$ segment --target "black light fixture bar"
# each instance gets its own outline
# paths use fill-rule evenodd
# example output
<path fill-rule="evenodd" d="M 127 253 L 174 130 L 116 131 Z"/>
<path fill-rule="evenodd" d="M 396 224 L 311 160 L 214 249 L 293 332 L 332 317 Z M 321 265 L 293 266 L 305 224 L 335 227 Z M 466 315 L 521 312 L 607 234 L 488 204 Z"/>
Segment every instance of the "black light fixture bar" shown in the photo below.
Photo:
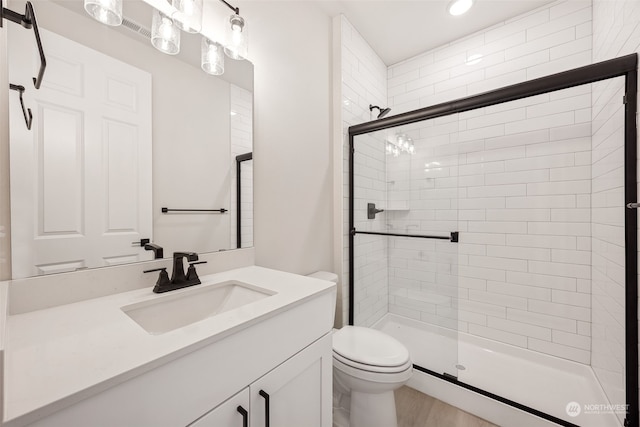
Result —
<path fill-rule="evenodd" d="M 36 89 L 39 89 L 42 82 L 46 66 L 46 59 L 44 53 L 33 6 L 31 2 L 26 3 L 24 14 L 20 14 L 4 7 L 4 1 L 0 0 L 0 29 L 3 25 L 3 20 L 7 19 L 12 22 L 16 23 L 27 29 L 33 29 L 40 58 L 40 65 L 37 77 L 33 77 L 33 82 Z"/>
<path fill-rule="evenodd" d="M 224 0 L 219 0 L 223 3 L 230 9 L 234 11 L 235 14 L 239 15 L 240 11 L 239 12 L 239 8 L 232 6 L 231 4 Z"/>

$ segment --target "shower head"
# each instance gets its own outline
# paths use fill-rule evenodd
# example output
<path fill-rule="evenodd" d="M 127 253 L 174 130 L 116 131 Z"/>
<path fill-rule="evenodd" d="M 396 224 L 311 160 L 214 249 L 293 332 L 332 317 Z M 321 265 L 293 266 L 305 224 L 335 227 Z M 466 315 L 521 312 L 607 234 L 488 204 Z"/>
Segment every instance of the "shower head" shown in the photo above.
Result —
<path fill-rule="evenodd" d="M 370 104 L 369 108 L 371 112 L 374 109 L 378 109 L 379 111 L 379 113 L 377 117 L 378 119 L 382 118 L 391 111 L 391 108 L 382 108 L 378 106 L 375 106 Z"/>

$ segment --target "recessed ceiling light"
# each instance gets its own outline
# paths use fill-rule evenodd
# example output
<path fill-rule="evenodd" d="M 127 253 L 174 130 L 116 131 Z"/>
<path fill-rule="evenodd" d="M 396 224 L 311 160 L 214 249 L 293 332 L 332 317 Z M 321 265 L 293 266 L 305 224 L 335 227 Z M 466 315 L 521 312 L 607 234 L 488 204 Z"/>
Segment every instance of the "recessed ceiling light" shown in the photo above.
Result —
<path fill-rule="evenodd" d="M 474 0 L 454 0 L 449 4 L 448 9 L 449 13 L 454 16 L 458 16 L 463 14 L 469 10 L 472 6 Z"/>

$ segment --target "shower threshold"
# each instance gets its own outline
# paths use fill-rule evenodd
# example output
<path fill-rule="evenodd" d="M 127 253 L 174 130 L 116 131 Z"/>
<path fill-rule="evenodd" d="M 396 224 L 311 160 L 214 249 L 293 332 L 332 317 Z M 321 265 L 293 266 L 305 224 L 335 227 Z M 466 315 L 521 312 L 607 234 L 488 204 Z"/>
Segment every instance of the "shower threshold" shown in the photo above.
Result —
<path fill-rule="evenodd" d="M 583 427 L 620 427 L 622 423 L 616 414 L 609 411 L 576 414 L 568 410 L 569 405 L 606 405 L 610 403 L 605 395 L 590 366 L 453 330 L 432 325 L 393 314 L 387 314 L 373 326 L 401 341 L 409 350 L 414 364 L 418 366 L 417 371 L 435 374 L 435 378 L 456 384 L 457 394 L 445 393 L 449 398 L 448 403 L 473 413 L 472 409 L 463 407 L 465 393 L 478 393 L 529 413 L 548 415 L 545 420 L 533 415 L 538 422 L 532 418 L 531 426 L 576 425 Z M 522 424 L 510 419 L 508 411 L 503 414 L 495 414 L 495 419 L 487 418 L 486 414 L 477 414 L 492 422 L 508 427 Z M 441 373 L 457 372 L 457 380 L 452 376 Z M 442 395 L 434 397 L 447 401 Z M 562 421 L 555 423 L 551 422 L 554 418 Z M 414 375 L 425 375 L 419 372 Z"/>

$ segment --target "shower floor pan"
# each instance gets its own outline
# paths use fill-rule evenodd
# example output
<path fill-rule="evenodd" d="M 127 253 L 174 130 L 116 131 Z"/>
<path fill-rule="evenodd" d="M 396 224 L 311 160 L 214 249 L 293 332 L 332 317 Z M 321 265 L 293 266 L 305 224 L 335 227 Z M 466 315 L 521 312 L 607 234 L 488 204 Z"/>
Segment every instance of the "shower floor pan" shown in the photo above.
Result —
<path fill-rule="evenodd" d="M 582 413 L 573 417 L 568 415 L 567 407 L 574 402 L 583 405 L 618 403 L 625 402 L 609 402 L 592 370 L 589 366 L 461 332 L 457 332 L 393 314 L 387 314 L 372 327 L 395 337 L 409 349 L 414 364 L 438 373 L 456 372 L 455 364 L 462 365 L 463 369 L 457 370 L 458 381 L 582 427 L 621 427 L 621 422 L 616 415 L 610 412 L 596 413 Z M 415 373 L 423 379 L 411 378 L 410 385 L 462 409 L 505 427 L 512 427 L 523 425 L 520 420 L 529 418 L 526 426 L 552 426 L 556 424 L 485 397 L 479 400 L 477 393 L 420 372 Z M 488 410 L 488 403 L 496 403 L 492 410 Z M 473 404 L 474 399 L 482 404 Z M 474 411 L 475 406 L 482 412 Z"/>

